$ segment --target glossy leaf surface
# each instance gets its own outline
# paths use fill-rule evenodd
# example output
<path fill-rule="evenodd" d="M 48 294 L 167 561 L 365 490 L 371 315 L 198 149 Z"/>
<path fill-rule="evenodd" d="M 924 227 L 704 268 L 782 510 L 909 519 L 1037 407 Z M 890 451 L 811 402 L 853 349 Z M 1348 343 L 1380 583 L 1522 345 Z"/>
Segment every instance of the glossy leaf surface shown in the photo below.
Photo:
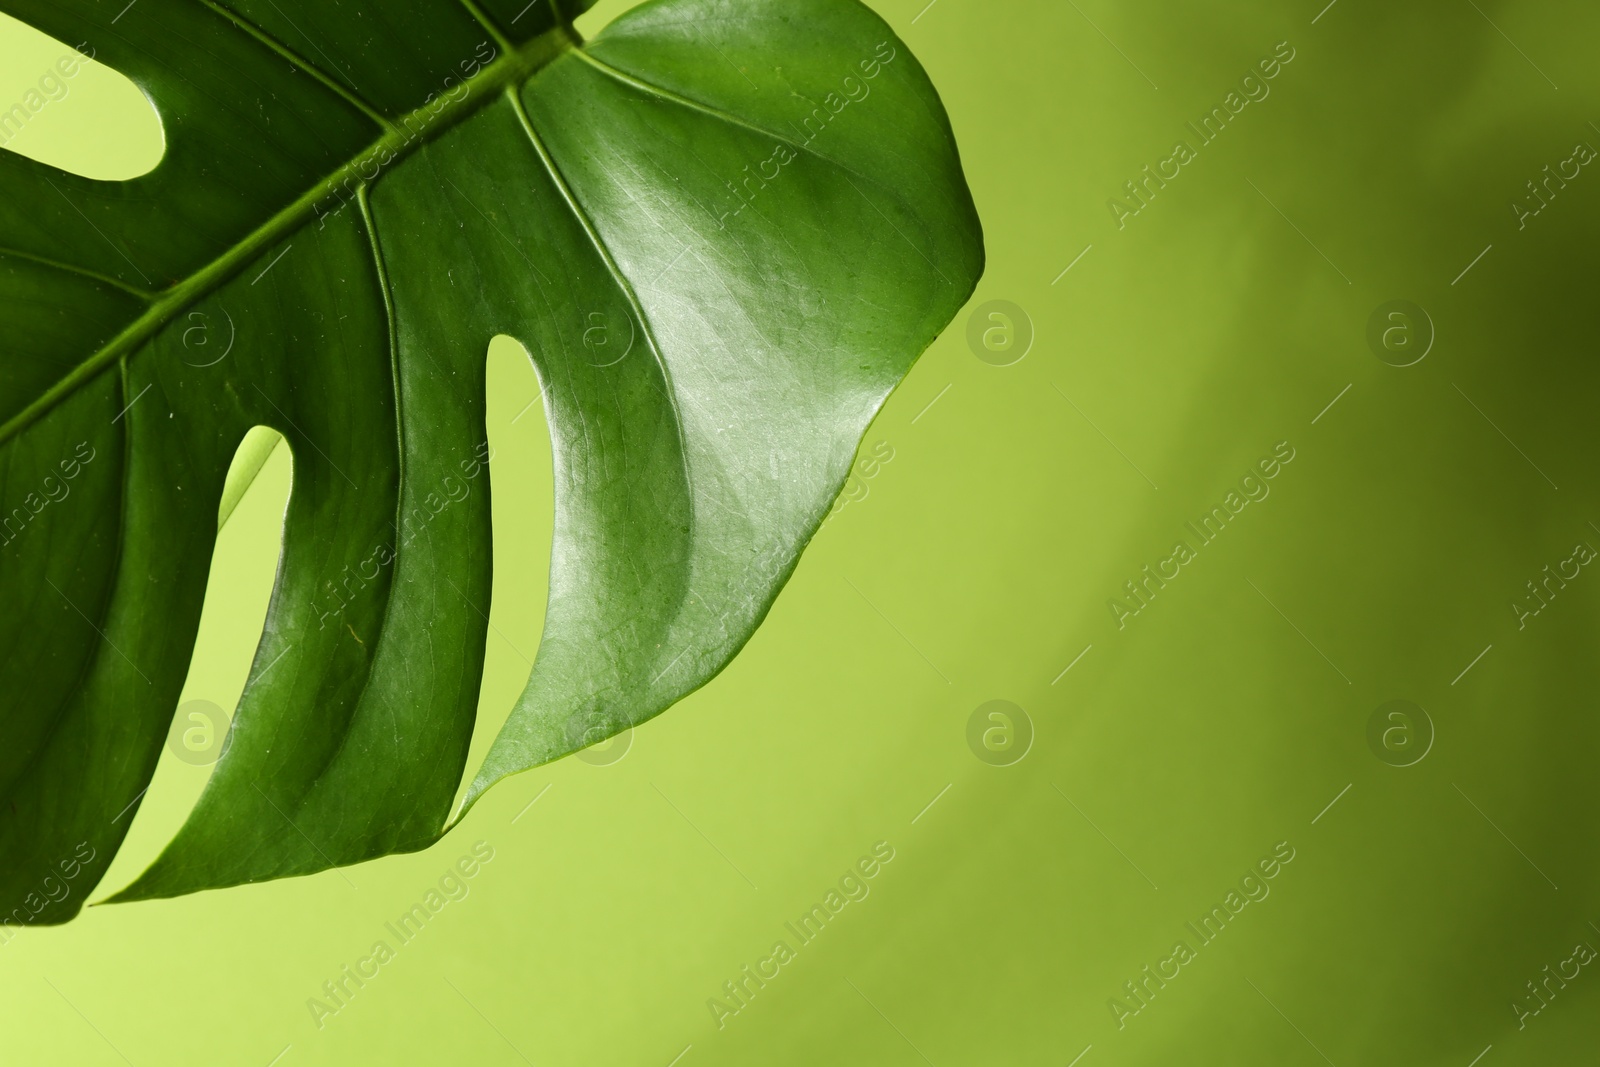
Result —
<path fill-rule="evenodd" d="M 96 879 L 120 843 L 161 751 L 192 651 L 229 462 L 252 426 L 282 433 L 295 462 L 277 586 L 227 749 L 188 822 L 152 867 L 116 899 L 155 897 L 309 872 L 430 844 L 441 834 L 466 763 L 482 673 L 491 577 L 490 476 L 484 421 L 484 356 L 490 337 L 507 333 L 531 352 L 545 395 L 556 463 L 556 512 L 546 629 L 529 682 L 468 794 L 643 722 L 715 675 L 752 634 L 841 486 L 861 436 L 883 399 L 966 299 L 982 267 L 981 234 L 943 110 L 922 69 L 884 23 L 855 0 L 657 0 L 634 10 L 586 44 L 548 4 L 416 0 L 361 7 L 315 2 L 144 0 L 122 14 L 89 0 L 3 0 L 0 8 L 120 69 L 147 93 L 163 119 L 168 153 L 151 174 L 119 184 L 83 179 L 0 153 L 0 298 L 9 326 L 0 364 L 0 604 L 1 749 L 0 894 L 38 923 L 70 918 L 82 902 L 37 900 L 39 878 L 86 841 Z"/>

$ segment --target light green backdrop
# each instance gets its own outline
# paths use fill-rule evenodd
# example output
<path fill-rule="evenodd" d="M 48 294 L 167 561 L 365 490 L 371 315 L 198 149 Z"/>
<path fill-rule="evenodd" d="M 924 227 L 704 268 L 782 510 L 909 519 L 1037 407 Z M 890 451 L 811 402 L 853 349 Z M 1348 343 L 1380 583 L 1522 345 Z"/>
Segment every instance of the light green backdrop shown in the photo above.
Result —
<path fill-rule="evenodd" d="M 1575 945 L 1598 946 L 1595 659 L 1600 584 L 1574 548 L 1600 545 L 1594 441 L 1600 176 L 1573 155 L 1579 141 L 1600 147 L 1596 10 L 1489 0 L 1391 5 L 1368 0 L 1177 2 L 876 0 L 943 91 L 986 229 L 991 266 L 971 305 L 927 354 L 866 437 L 861 473 L 748 649 L 720 679 L 634 734 L 625 757 L 604 766 L 574 758 L 506 783 L 432 851 L 303 879 L 155 903 L 91 909 L 68 927 L 24 930 L 0 948 L 0 1057 L 5 1063 L 642 1065 L 1337 1064 L 1459 1067 L 1593 1062 L 1600 977 Z M 533 374 L 511 344 L 490 351 L 497 557 L 491 645 L 475 764 L 521 686 L 538 641 L 549 543 L 550 459 Z M 280 452 L 223 533 L 187 696 L 233 706 L 264 614 L 290 469 Z M 93 175 L 125 176 L 150 165 L 157 126 L 106 77 L 86 71 L 11 144 Z M 207 773 L 167 756 L 102 892 L 130 881 L 180 823 Z M 408 945 L 387 929 L 480 840 L 494 856 Z M 21 97 L 61 50 L 7 23 L 0 27 L 0 105 Z M 893 854 L 809 944 L 787 930 L 878 843 Z M 330 1016 L 307 1006 L 382 939 L 395 957 Z M 707 1007 L 782 939 L 795 955 L 733 1015 Z M 1238 511 L 1210 544 L 1189 530 L 1275 448 L 1294 458 L 1231 499 Z M 1195 156 L 1140 206 L 1123 189 L 1182 140 Z M 1022 308 L 1033 338 L 1019 362 L 1023 319 L 977 320 L 1000 351 L 974 355 L 967 318 L 996 299 Z M 1123 584 L 1165 566 L 1180 539 L 1194 552 L 1136 613 Z M 1375 351 L 1368 318 L 1395 299 L 1414 309 Z M 1023 720 L 970 719 L 993 699 L 1023 708 L 1033 736 L 1021 759 Z M 1209 944 L 1189 928 L 1216 904 L 1230 920 Z M 1425 708 L 1422 719 L 1368 721 L 1391 699 Z M 1188 129 L 1216 106 L 1229 122 L 1210 144 Z M 1525 185 L 1572 160 L 1540 209 Z M 591 34 L 628 4 L 606 0 L 580 24 Z M 1271 81 L 1240 81 L 1277 51 Z M 1273 878 L 1241 880 L 1278 849 Z"/>

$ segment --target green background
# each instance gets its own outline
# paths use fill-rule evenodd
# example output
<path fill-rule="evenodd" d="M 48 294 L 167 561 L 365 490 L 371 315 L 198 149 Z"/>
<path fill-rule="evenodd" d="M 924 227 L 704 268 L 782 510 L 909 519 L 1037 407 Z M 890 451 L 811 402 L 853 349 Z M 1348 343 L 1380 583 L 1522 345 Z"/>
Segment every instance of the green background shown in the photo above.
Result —
<path fill-rule="evenodd" d="M 1513 603 L 1582 542 L 1600 548 L 1593 439 L 1600 176 L 1586 166 L 1520 229 L 1511 202 L 1583 142 L 1600 146 L 1595 11 L 1493 0 L 1411 4 L 1337 3 L 878 0 L 944 94 L 986 231 L 990 266 L 971 305 L 923 358 L 865 438 L 865 465 L 749 647 L 718 680 L 633 734 L 626 756 L 605 766 L 572 758 L 501 785 L 434 849 L 309 878 L 88 912 L 66 927 L 22 930 L 0 948 L 5 1062 L 88 1064 L 887 1064 L 1562 1064 L 1593 1061 L 1600 978 L 1589 965 L 1520 1023 L 1513 1002 L 1584 943 L 1597 946 L 1595 639 L 1600 581 L 1585 568 L 1521 626 Z M 473 766 L 520 690 L 539 639 L 552 508 L 549 446 L 532 371 L 513 344 L 489 351 L 497 555 L 489 660 Z M 231 706 L 241 690 L 270 590 L 290 460 L 280 450 L 222 533 L 186 698 Z M 96 177 L 128 177 L 159 157 L 159 127 L 130 86 L 90 69 L 8 146 Z M 895 850 L 869 887 L 720 1029 L 708 1007 L 858 860 L 882 840 Z M 357 960 L 480 839 L 495 858 L 320 1029 L 306 1003 Z M 1284 440 L 1295 458 L 1125 626 L 1106 607 L 1252 468 Z M 167 755 L 100 895 L 132 880 L 182 822 L 207 773 Z M 1395 368 L 1368 347 L 1368 318 L 1398 298 L 1422 305 L 1436 334 L 1424 360 Z M 1368 742 L 1368 718 L 1394 698 L 1426 708 L 1435 736 L 1419 763 L 1393 767 Z M 1034 734 L 1021 761 L 994 767 L 969 747 L 969 719 L 991 699 L 1022 707 Z M 0 26 L 0 106 L 20 98 L 63 50 L 9 20 Z M 979 359 L 968 343 L 968 318 L 988 300 L 1012 301 L 1031 321 L 1032 347 Z M 1282 841 L 1295 856 L 1209 945 L 1188 929 Z M 1284 40 L 1295 56 L 1210 145 L 1188 130 Z M 1198 155 L 1120 230 L 1106 202 L 1182 138 Z M 1196 956 L 1120 1027 L 1109 1002 L 1182 939 Z M 579 23 L 590 34 L 629 4 L 606 0 Z"/>

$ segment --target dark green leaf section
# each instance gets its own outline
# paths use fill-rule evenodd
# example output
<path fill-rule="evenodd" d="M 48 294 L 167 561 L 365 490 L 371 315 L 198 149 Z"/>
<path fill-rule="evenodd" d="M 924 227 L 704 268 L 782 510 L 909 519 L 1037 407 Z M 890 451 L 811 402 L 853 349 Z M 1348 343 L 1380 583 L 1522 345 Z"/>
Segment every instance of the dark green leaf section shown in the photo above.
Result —
<path fill-rule="evenodd" d="M 652 717 L 721 670 L 759 623 L 843 481 L 858 440 L 885 397 L 966 298 L 983 264 L 980 232 L 941 107 L 923 72 L 885 24 L 855 0 L 661 0 L 638 7 L 581 50 L 551 4 L 409 0 L 360 11 L 336 4 L 144 0 L 114 24 L 99 4 L 7 1 L 0 6 L 64 40 L 83 41 L 145 88 L 165 121 L 170 151 L 153 173 L 127 183 L 88 182 L 0 152 L 0 301 L 16 324 L 0 378 L 0 570 L 0 687 L 7 745 L 0 746 L 0 903 L 17 923 L 69 919 L 120 843 L 157 760 L 193 645 L 227 463 L 250 426 L 275 427 L 293 450 L 294 478 L 277 585 L 227 752 L 181 833 L 121 899 L 164 896 L 323 869 L 436 841 L 462 777 L 482 670 L 491 578 L 489 467 L 484 426 L 484 350 L 498 332 L 519 338 L 533 355 L 547 397 L 558 495 L 547 628 L 527 688 L 469 793 Z M 90 848 L 94 854 L 67 900 L 52 903 L 36 889 L 56 862 Z"/>

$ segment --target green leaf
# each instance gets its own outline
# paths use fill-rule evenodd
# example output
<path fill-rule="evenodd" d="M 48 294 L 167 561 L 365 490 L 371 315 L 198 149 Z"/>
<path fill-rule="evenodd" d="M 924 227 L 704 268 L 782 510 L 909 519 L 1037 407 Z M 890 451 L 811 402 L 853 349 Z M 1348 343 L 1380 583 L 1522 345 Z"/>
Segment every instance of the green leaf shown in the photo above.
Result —
<path fill-rule="evenodd" d="M 14 519 L 0 534 L 0 681 L 8 727 L 0 755 L 0 902 L 22 902 L 16 921 L 63 921 L 81 902 L 37 900 L 39 878 L 87 842 L 89 879 L 103 873 L 153 772 L 189 662 L 231 458 L 253 426 L 271 427 L 293 449 L 294 475 L 277 584 L 228 748 L 186 824 L 148 871 L 114 900 L 158 897 L 308 872 L 428 845 L 440 836 L 463 774 L 482 673 L 492 567 L 484 357 L 491 336 L 511 334 L 532 353 L 546 399 L 557 473 L 548 620 L 531 679 L 468 794 L 647 720 L 713 677 L 751 636 L 841 487 L 861 435 L 885 398 L 968 296 L 982 267 L 981 234 L 944 113 L 926 74 L 884 23 L 856 0 L 654 0 L 584 44 L 550 2 L 415 0 L 357 7 L 306 0 L 144 0 L 123 12 L 86 0 L 5 0 L 0 7 L 62 40 L 81 42 L 140 86 L 161 113 L 169 150 L 151 174 L 120 184 L 90 181 L 0 153 L 0 294 L 10 339 L 0 376 L 0 503 Z"/>

